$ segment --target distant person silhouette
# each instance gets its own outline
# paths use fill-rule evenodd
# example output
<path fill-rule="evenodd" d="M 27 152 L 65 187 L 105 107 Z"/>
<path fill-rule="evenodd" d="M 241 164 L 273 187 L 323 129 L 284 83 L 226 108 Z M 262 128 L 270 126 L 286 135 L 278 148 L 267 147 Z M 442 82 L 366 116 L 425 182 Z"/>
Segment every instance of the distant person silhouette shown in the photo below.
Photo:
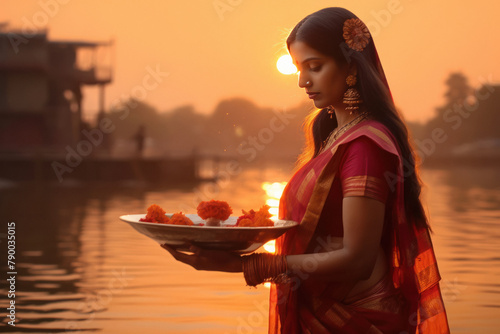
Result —
<path fill-rule="evenodd" d="M 136 152 L 137 156 L 141 157 L 143 155 L 145 138 L 145 127 L 146 126 L 142 125 L 140 126 L 139 126 L 138 130 L 134 136 L 134 139 L 136 143 Z"/>
<path fill-rule="evenodd" d="M 113 134 L 111 133 L 103 133 L 102 142 L 98 146 L 98 150 L 103 154 L 107 156 L 111 156 L 112 155 L 113 143 Z M 101 111 L 100 111 L 97 116 L 97 125 L 101 124 L 101 121 L 107 117 L 105 112 Z"/>

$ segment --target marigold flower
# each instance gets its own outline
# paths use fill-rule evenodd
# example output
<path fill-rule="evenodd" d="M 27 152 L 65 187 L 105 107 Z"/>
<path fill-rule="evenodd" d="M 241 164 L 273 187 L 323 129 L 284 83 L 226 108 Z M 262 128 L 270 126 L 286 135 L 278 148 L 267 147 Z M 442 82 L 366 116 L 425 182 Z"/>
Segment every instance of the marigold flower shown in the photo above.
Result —
<path fill-rule="evenodd" d="M 168 223 L 170 224 L 179 225 L 194 225 L 194 223 L 186 216 L 181 212 L 180 212 L 172 215 Z"/>
<path fill-rule="evenodd" d="M 200 217 L 205 220 L 209 218 L 215 218 L 223 221 L 228 219 L 232 213 L 232 210 L 227 202 L 223 201 L 211 200 L 209 201 L 204 201 L 200 202 L 197 208 L 197 212 Z"/>
<path fill-rule="evenodd" d="M 250 227 L 254 226 L 254 222 L 250 219 L 249 218 L 245 218 L 241 220 L 237 225 L 237 226 L 244 227 Z"/>
<path fill-rule="evenodd" d="M 242 209 L 243 215 L 238 217 L 237 221 L 236 226 L 243 227 L 271 226 L 274 226 L 274 222 L 269 218 L 272 216 L 269 212 L 270 206 L 264 205 L 256 213 L 253 209 L 248 212 Z"/>
<path fill-rule="evenodd" d="M 253 218 L 255 217 L 255 212 L 253 209 L 248 212 L 244 210 L 242 210 L 243 214 L 242 216 L 238 217 L 236 224 L 236 226 L 240 226 L 241 221 L 247 219 L 251 221 L 249 222 L 253 222 Z"/>
<path fill-rule="evenodd" d="M 356 18 L 352 18 L 345 21 L 343 27 L 343 37 L 347 45 L 352 49 L 358 51 L 362 51 L 368 45 L 370 37 L 371 37 L 368 29 L 364 23 L 360 19 Z"/>
<path fill-rule="evenodd" d="M 169 222 L 169 218 L 165 215 L 166 213 L 160 206 L 156 204 L 152 204 L 152 205 L 148 207 L 146 217 L 139 220 L 143 222 L 147 222 L 160 223 L 165 224 Z"/>

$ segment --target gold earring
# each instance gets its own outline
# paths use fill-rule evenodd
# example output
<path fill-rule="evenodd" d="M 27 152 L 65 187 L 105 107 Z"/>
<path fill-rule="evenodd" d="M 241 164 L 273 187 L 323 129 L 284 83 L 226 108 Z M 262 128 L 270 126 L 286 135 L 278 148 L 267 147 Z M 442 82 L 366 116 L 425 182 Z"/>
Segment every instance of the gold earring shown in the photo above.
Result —
<path fill-rule="evenodd" d="M 344 94 L 344 96 L 343 103 L 348 105 L 349 106 L 345 109 L 350 111 L 350 115 L 351 114 L 359 109 L 358 105 L 362 103 L 361 97 L 359 91 L 355 88 L 354 87 L 357 82 L 356 76 L 354 75 L 350 75 L 346 78 L 346 82 L 349 88 L 347 90 Z"/>
<path fill-rule="evenodd" d="M 330 115 L 330 119 L 334 118 L 333 117 L 334 109 L 335 108 L 331 105 L 327 107 L 328 114 Z"/>

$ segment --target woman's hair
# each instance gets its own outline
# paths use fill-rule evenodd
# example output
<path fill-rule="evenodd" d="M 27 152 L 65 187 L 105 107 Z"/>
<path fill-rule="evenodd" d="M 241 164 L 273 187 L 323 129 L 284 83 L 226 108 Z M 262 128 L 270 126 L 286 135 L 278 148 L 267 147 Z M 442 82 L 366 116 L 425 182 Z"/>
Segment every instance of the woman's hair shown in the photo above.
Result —
<path fill-rule="evenodd" d="M 409 222 L 420 227 L 429 227 L 425 213 L 420 200 L 421 182 L 417 173 L 416 160 L 410 141 L 408 131 L 404 122 L 395 107 L 386 78 L 379 59 L 372 36 L 363 51 L 356 51 L 350 48 L 346 43 L 343 36 L 343 24 L 348 19 L 357 18 L 353 13 L 343 8 L 333 7 L 320 10 L 306 17 L 297 24 L 291 32 L 286 41 L 288 49 L 294 41 L 300 41 L 327 56 L 333 57 L 340 66 L 347 66 L 353 63 L 357 68 L 357 86 L 364 104 L 372 117 L 387 127 L 396 139 L 405 168 L 404 191 L 404 199 L 406 215 Z M 299 165 L 303 164 L 319 154 L 323 142 L 327 137 L 338 125 L 336 117 L 330 118 L 326 108 L 311 113 L 306 119 L 303 126 L 306 137 L 306 145 L 298 161 Z"/>

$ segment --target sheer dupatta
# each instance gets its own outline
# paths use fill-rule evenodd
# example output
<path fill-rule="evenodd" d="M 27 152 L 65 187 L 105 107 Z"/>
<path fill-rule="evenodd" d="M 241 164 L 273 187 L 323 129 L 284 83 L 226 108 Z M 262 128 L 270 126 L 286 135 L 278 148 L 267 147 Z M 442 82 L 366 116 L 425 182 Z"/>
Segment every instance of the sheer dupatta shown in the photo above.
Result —
<path fill-rule="evenodd" d="M 391 265 L 392 283 L 395 288 L 399 288 L 410 307 L 407 328 L 410 333 L 422 332 L 429 333 L 448 333 L 448 328 L 445 311 L 439 287 L 440 278 L 434 253 L 428 230 L 414 228 L 408 224 L 404 209 L 403 186 L 404 175 L 403 162 L 391 133 L 380 123 L 369 120 L 356 125 L 343 135 L 332 145 L 297 171 L 285 188 L 280 203 L 280 218 L 298 221 L 300 225 L 286 233 L 276 241 L 276 254 L 303 254 L 309 246 L 331 186 L 338 173 L 339 164 L 345 148 L 349 142 L 361 136 L 365 136 L 372 140 L 382 149 L 399 158 L 398 174 L 392 176 L 396 193 L 395 200 L 391 214 L 393 228 L 391 232 Z M 371 310 L 361 312 L 355 308 L 341 303 L 342 297 L 352 288 L 352 283 L 340 284 L 318 285 L 311 298 L 312 307 L 307 308 L 297 301 L 298 292 L 305 287 L 300 280 L 293 280 L 290 284 L 271 285 L 269 333 L 283 333 L 290 334 L 307 332 L 305 328 L 319 327 L 311 333 L 341 332 L 346 333 L 375 333 L 385 331 L 375 325 L 373 319 L 388 317 L 388 313 Z"/>

